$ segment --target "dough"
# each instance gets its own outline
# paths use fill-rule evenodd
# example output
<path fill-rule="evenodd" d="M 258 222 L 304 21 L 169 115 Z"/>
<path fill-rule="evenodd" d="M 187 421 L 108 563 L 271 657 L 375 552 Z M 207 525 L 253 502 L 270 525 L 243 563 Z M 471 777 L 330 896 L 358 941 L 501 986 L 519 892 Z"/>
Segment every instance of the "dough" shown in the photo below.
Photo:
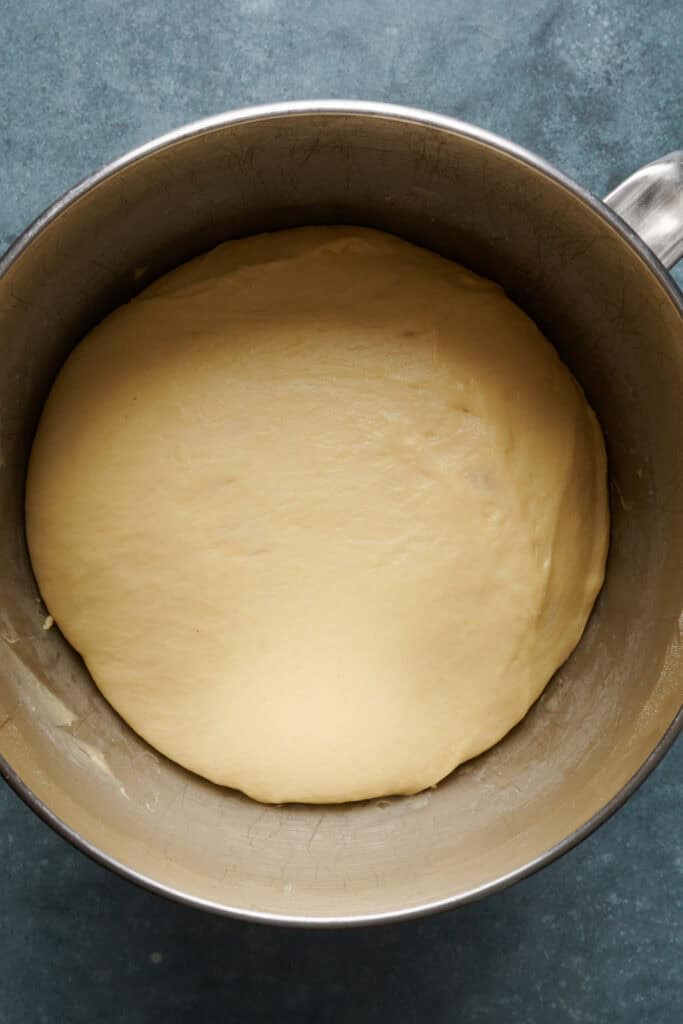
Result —
<path fill-rule="evenodd" d="M 27 486 L 27 531 L 33 566 L 48 609 L 114 708 L 155 748 L 199 774 L 266 802 L 333 802 L 420 791 L 496 742 L 519 721 L 579 640 L 602 581 L 608 536 L 605 452 L 598 424 L 575 381 L 531 321 L 493 284 L 444 259 L 386 234 L 359 228 L 301 228 L 230 242 L 167 275 L 98 325 L 70 355 L 49 396 L 33 447 Z"/>

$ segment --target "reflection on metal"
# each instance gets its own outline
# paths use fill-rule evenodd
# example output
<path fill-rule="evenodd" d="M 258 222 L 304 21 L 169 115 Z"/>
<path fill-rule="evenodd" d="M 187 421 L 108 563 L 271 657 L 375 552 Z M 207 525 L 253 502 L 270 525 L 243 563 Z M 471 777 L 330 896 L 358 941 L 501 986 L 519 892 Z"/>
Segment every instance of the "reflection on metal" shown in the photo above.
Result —
<path fill-rule="evenodd" d="M 683 150 L 671 153 L 639 169 L 608 194 L 605 201 L 643 240 L 665 267 L 670 268 L 683 257 Z"/>

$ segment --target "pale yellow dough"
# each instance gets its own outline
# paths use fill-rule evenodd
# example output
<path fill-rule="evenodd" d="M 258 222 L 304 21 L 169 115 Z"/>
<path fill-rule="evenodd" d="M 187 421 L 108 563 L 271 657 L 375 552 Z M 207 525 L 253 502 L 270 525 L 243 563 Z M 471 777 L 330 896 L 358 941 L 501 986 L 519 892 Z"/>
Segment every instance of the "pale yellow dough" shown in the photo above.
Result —
<path fill-rule="evenodd" d="M 86 663 L 109 702 L 153 746 L 195 772 L 267 802 L 331 802 L 418 791 L 439 781 L 460 763 L 491 746 L 518 722 L 580 638 L 603 577 L 608 534 L 605 455 L 601 432 L 581 390 L 532 322 L 496 286 L 461 267 L 388 235 L 362 228 L 303 228 L 228 243 L 161 279 L 91 332 L 69 357 L 49 397 L 32 451 L 27 488 L 27 530 L 33 565 L 49 611 Z"/>

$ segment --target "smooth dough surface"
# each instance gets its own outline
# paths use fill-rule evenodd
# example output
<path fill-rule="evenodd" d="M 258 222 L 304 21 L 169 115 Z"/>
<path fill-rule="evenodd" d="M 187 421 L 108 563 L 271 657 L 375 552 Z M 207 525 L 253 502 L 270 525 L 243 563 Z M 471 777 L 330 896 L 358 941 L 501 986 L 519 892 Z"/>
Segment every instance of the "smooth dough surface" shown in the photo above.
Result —
<path fill-rule="evenodd" d="M 67 359 L 46 404 L 31 456 L 27 490 L 27 532 L 33 564 L 47 607 L 111 704 L 157 750 L 202 775 L 267 802 L 330 802 L 420 791 L 496 742 L 522 717 L 579 640 L 603 578 L 608 532 L 605 452 L 597 421 L 577 384 L 537 329 L 499 287 L 436 255 L 377 231 L 340 227 L 299 229 L 232 241 L 169 274 L 97 326 Z"/>

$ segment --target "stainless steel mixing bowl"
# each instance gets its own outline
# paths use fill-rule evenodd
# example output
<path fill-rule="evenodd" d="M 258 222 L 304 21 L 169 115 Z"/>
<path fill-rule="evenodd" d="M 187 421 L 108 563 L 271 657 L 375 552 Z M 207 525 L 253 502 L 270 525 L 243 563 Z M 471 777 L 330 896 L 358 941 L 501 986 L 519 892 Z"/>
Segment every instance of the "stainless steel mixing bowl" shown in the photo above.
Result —
<path fill-rule="evenodd" d="M 246 110 L 191 125 L 129 154 L 67 193 L 16 241 L 0 267 L 0 768 L 11 785 L 46 821 L 86 852 L 133 880 L 197 906 L 260 920 L 315 924 L 380 921 L 456 905 L 521 878 L 574 845 L 614 811 L 646 776 L 681 729 L 683 681 L 679 618 L 683 605 L 683 330 L 681 294 L 651 249 L 606 206 L 558 172 L 515 146 L 449 118 L 373 104 L 316 102 Z M 610 463 L 612 537 L 605 586 L 581 644 L 522 723 L 495 748 L 459 769 L 434 790 L 414 796 L 335 807 L 266 807 L 197 778 L 155 753 L 124 724 L 98 693 L 81 661 L 55 628 L 48 630 L 23 539 L 23 498 L 26 461 L 41 404 L 64 357 L 90 326 L 161 273 L 230 237 L 301 224 L 336 222 L 373 225 L 437 250 L 500 282 L 541 327 L 580 380 L 605 429 Z M 683 247 L 683 166 L 679 153 L 646 168 L 608 198 L 670 264 Z"/>

